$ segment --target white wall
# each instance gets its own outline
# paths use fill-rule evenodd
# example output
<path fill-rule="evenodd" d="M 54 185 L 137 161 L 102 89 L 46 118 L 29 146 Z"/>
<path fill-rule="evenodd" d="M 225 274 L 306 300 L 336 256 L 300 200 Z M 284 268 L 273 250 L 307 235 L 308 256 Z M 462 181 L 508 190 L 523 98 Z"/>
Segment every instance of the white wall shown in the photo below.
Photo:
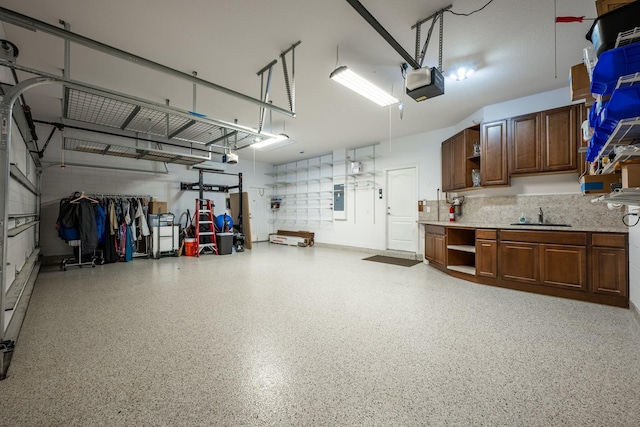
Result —
<path fill-rule="evenodd" d="M 547 92 L 488 106 L 472 114 L 454 126 L 401 138 L 390 139 L 382 135 L 380 144 L 376 146 L 376 170 L 380 172 L 376 177 L 374 188 L 363 190 L 349 189 L 347 195 L 347 220 L 317 227 L 312 224 L 304 224 L 305 228 L 316 232 L 316 241 L 323 243 L 361 247 L 379 250 L 386 250 L 386 197 L 387 191 L 384 172 L 389 169 L 415 166 L 418 170 L 419 178 L 417 201 L 422 199 L 435 200 L 441 185 L 441 142 L 463 129 L 483 121 L 494 120 L 562 106 L 569 104 L 569 89 L 567 87 Z M 510 186 L 464 192 L 465 197 L 476 197 L 523 194 L 574 194 L 580 192 L 577 173 L 513 178 Z M 378 189 L 383 189 L 384 199 L 378 199 Z M 422 238 L 416 252 L 421 253 Z"/>

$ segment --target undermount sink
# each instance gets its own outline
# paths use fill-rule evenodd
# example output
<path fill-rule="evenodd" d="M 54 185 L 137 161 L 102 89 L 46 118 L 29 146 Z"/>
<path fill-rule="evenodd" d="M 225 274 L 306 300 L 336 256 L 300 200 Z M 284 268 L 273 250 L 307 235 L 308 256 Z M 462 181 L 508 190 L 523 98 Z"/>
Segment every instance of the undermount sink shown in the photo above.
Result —
<path fill-rule="evenodd" d="M 537 226 L 556 227 L 571 227 L 571 225 L 567 224 L 544 223 L 543 223 L 513 223 L 510 225 L 515 226 Z"/>

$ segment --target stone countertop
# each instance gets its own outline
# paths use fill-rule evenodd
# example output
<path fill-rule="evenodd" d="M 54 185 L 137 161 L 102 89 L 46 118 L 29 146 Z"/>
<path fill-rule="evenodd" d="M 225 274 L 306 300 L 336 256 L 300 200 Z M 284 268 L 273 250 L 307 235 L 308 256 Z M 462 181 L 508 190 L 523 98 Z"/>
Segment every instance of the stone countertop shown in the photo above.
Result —
<path fill-rule="evenodd" d="M 528 224 L 522 225 L 513 225 L 506 223 L 484 223 L 462 222 L 438 221 L 419 221 L 420 224 L 438 226 L 462 228 L 476 228 L 499 229 L 527 230 L 532 231 L 538 230 L 541 231 L 549 231 L 602 232 L 628 233 L 628 229 L 622 225 L 619 227 L 612 227 L 574 226 L 567 227 L 565 226 L 538 225 L 532 225 Z"/>

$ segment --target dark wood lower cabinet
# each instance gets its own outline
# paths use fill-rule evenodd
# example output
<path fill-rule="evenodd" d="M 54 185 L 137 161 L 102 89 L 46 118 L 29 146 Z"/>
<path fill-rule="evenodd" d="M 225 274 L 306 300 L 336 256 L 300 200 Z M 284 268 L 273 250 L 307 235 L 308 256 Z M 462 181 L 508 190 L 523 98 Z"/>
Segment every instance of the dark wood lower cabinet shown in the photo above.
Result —
<path fill-rule="evenodd" d="M 535 284 L 539 283 L 540 264 L 539 259 L 539 245 L 535 243 L 513 242 L 500 242 L 499 268 L 501 279 Z"/>
<path fill-rule="evenodd" d="M 545 285 L 578 290 L 587 292 L 587 256 L 585 247 L 564 245 L 540 245 L 541 273 L 541 283 Z"/>
<path fill-rule="evenodd" d="M 591 292 L 599 294 L 628 297 L 628 267 L 627 250 L 619 248 L 612 248 L 594 247 L 591 254 L 592 262 L 592 271 Z"/>
<path fill-rule="evenodd" d="M 476 239 L 476 275 L 482 277 L 497 278 L 497 261 L 498 257 L 497 250 L 497 244 L 496 240 Z"/>
<path fill-rule="evenodd" d="M 445 231 L 444 227 L 430 226 L 425 226 L 425 245 L 424 254 L 426 259 L 431 262 L 445 266 L 446 262 L 446 246 Z"/>
<path fill-rule="evenodd" d="M 445 226 L 432 228 L 430 233 L 426 232 L 429 226 L 425 226 L 425 257 L 436 267 L 454 276 L 479 283 L 544 294 L 623 307 L 628 307 L 629 284 L 628 261 L 628 235 L 624 233 L 613 233 L 578 231 L 546 231 L 515 229 L 475 229 L 475 239 L 471 227 Z M 461 270 L 460 266 L 472 266 L 475 262 L 475 268 Z M 460 253 L 471 258 L 461 260 Z M 475 247 L 471 241 L 475 240 Z"/>

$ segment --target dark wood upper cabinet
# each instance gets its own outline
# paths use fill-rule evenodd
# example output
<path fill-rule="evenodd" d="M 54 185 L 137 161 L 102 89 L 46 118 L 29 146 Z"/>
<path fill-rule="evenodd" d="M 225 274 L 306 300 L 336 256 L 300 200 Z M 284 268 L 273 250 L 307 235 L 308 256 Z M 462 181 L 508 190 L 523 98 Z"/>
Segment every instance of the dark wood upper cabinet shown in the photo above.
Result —
<path fill-rule="evenodd" d="M 520 116 L 509 119 L 509 157 L 510 175 L 577 171 L 577 165 L 578 133 L 579 127 L 577 123 L 579 106 L 568 106 Z"/>
<path fill-rule="evenodd" d="M 578 127 L 576 123 L 577 113 L 578 106 L 572 105 L 541 112 L 541 118 L 542 130 L 541 134 L 542 172 L 573 171 L 577 171 L 577 131 Z"/>
<path fill-rule="evenodd" d="M 540 113 L 533 113 L 509 119 L 509 148 L 510 174 L 529 173 L 535 173 L 541 171 L 541 164 L 540 127 Z"/>
<path fill-rule="evenodd" d="M 441 173 L 442 179 L 442 191 L 445 192 L 451 191 L 454 187 L 453 186 L 453 139 L 448 139 L 442 143 L 441 148 L 441 161 L 442 169 Z"/>
<path fill-rule="evenodd" d="M 453 165 L 453 189 L 461 189 L 466 187 L 466 158 L 465 137 L 465 133 L 460 133 L 452 138 L 452 149 L 453 155 L 452 159 Z"/>
<path fill-rule="evenodd" d="M 499 120 L 481 124 L 481 134 L 480 138 L 481 144 L 481 162 L 480 166 L 482 186 L 505 185 L 509 183 L 507 158 L 507 120 Z"/>
<path fill-rule="evenodd" d="M 472 169 L 480 166 L 470 158 L 473 152 L 473 143 L 479 141 L 479 131 L 475 129 L 466 129 L 442 143 L 442 190 L 445 192 L 464 189 L 472 186 Z"/>

